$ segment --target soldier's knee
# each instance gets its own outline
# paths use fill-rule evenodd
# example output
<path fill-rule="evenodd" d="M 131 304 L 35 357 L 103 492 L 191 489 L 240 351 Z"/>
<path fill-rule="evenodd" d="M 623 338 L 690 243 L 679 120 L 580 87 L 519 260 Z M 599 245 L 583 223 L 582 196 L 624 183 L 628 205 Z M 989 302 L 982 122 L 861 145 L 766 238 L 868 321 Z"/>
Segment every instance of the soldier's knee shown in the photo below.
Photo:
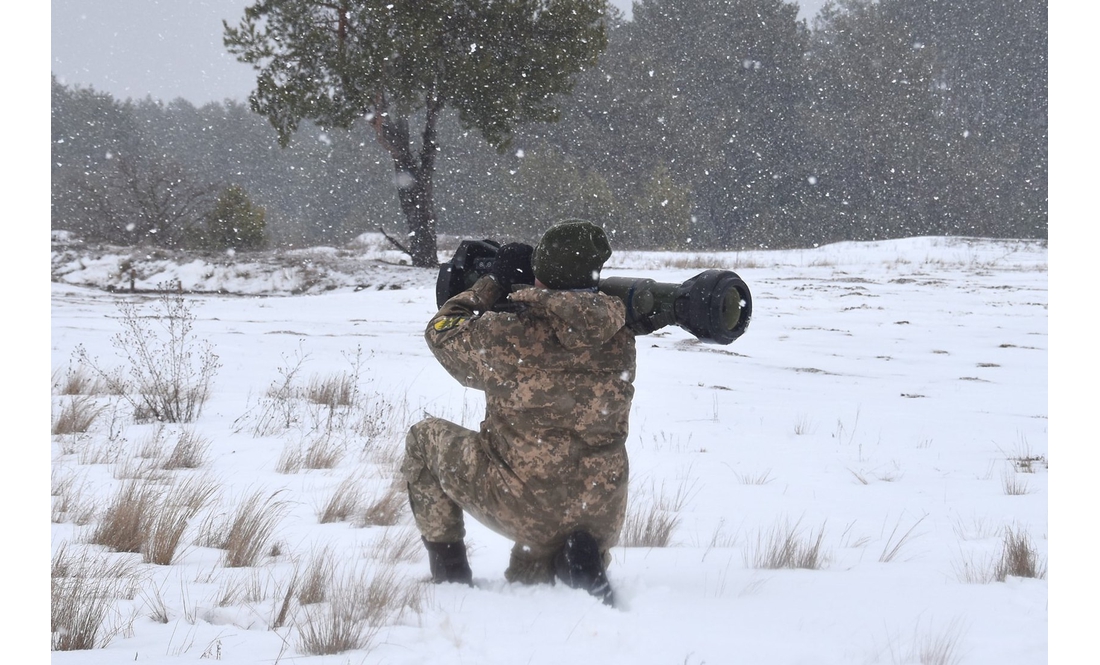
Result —
<path fill-rule="evenodd" d="M 425 438 L 426 431 L 430 426 L 432 421 L 437 419 L 429 417 L 422 420 L 411 426 L 406 436 L 406 451 L 421 449 Z"/>

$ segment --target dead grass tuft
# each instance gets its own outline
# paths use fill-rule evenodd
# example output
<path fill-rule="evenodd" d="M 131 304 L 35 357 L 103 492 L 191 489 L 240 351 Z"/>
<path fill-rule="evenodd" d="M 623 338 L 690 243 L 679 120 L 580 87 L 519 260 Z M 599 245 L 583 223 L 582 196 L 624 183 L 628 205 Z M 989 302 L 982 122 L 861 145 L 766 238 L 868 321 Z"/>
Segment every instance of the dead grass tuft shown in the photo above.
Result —
<path fill-rule="evenodd" d="M 673 493 L 667 493 L 663 484 L 658 491 L 651 486 L 646 493 L 654 496 L 654 500 L 646 505 L 643 499 L 631 497 L 620 538 L 620 544 L 625 547 L 668 547 L 671 543 L 671 537 L 680 519 L 678 515 L 694 491 L 694 484 L 684 479 Z"/>
<path fill-rule="evenodd" d="M 84 395 L 74 395 L 63 402 L 60 411 L 52 423 L 51 434 L 56 436 L 61 435 L 68 435 L 88 432 L 104 409 L 98 405 L 94 398 Z"/>
<path fill-rule="evenodd" d="M 961 624 L 956 619 L 940 630 L 929 629 L 922 632 L 919 625 L 914 629 L 913 635 L 905 649 L 896 649 L 892 639 L 889 647 L 891 662 L 899 665 L 914 663 L 922 665 L 956 665 L 962 662 L 961 640 L 964 632 Z"/>
<path fill-rule="evenodd" d="M 124 453 L 122 441 L 116 440 L 115 441 L 108 440 L 81 447 L 77 452 L 77 460 L 80 465 L 110 465 L 118 463 Z"/>
<path fill-rule="evenodd" d="M 819 569 L 825 564 L 826 556 L 822 549 L 824 523 L 815 535 L 812 531 L 804 537 L 801 527 L 801 520 L 791 524 L 788 520 L 784 519 L 774 527 L 757 535 L 755 546 L 750 546 L 746 556 L 748 565 L 753 568 L 766 569 Z"/>
<path fill-rule="evenodd" d="M 237 605 L 255 605 L 269 599 L 272 594 L 271 579 L 267 572 L 253 569 L 246 572 L 246 574 L 233 576 L 227 581 L 223 583 L 216 598 L 216 604 L 220 607 L 225 607 Z"/>
<path fill-rule="evenodd" d="M 386 566 L 371 570 L 347 568 L 336 573 L 327 590 L 328 602 L 304 606 L 302 614 L 296 622 L 299 636 L 299 651 L 311 655 L 325 655 L 372 648 L 379 630 L 400 618 L 408 611 L 418 612 L 422 609 L 424 591 L 422 585 L 399 579 L 393 567 Z"/>
<path fill-rule="evenodd" d="M 286 512 L 288 505 L 277 497 L 282 491 L 277 491 L 265 497 L 263 490 L 258 490 L 241 501 L 227 523 L 218 526 L 208 523 L 203 526 L 200 542 L 210 544 L 225 551 L 224 566 L 231 568 L 252 566 L 257 564 L 267 549 L 276 528 Z"/>
<path fill-rule="evenodd" d="M 176 483 L 167 493 L 158 506 L 142 549 L 143 562 L 161 565 L 170 565 L 177 554 L 182 537 L 191 520 L 213 497 L 217 489 L 213 482 L 200 478 L 191 478 Z"/>
<path fill-rule="evenodd" d="M 296 595 L 299 603 L 304 606 L 324 602 L 328 593 L 328 584 L 332 578 L 335 568 L 335 557 L 332 551 L 326 547 L 312 557 L 305 570 L 297 589 Z"/>
<path fill-rule="evenodd" d="M 361 508 L 364 502 L 362 480 L 352 475 L 341 482 L 325 504 L 317 513 L 319 523 L 323 524 L 346 521 Z"/>
<path fill-rule="evenodd" d="M 66 543 L 62 543 L 54 554 L 51 563 L 51 650 L 58 651 L 82 650 L 105 647 L 124 627 L 116 606 L 117 600 L 132 597 L 137 574 L 130 562 L 97 555 L 86 550 L 72 552 Z"/>
<path fill-rule="evenodd" d="M 293 474 L 297 473 L 301 470 L 303 457 L 301 448 L 298 444 L 287 443 L 284 447 L 276 466 L 276 472 L 283 474 Z"/>
<path fill-rule="evenodd" d="M 201 467 L 205 460 L 205 454 L 210 444 L 208 440 L 197 435 L 189 429 L 183 429 L 180 434 L 174 447 L 161 466 L 165 470 L 183 469 L 193 469 Z"/>
<path fill-rule="evenodd" d="M 957 578 L 964 583 L 981 584 L 1006 581 L 1008 577 L 1016 577 L 1045 579 L 1047 571 L 1046 562 L 1040 558 L 1026 531 L 1007 526 L 1003 532 L 1002 548 L 998 557 L 978 559 L 974 556 L 965 556 L 955 566 Z"/>
<path fill-rule="evenodd" d="M 142 481 L 127 481 L 122 486 L 106 509 L 100 522 L 92 533 L 89 543 L 101 545 L 117 552 L 140 553 L 146 541 L 158 507 L 161 489 Z"/>
<path fill-rule="evenodd" d="M 897 534 L 900 527 L 900 518 L 889 535 L 879 558 L 879 562 L 890 562 L 896 559 L 902 549 L 910 540 L 913 536 L 913 532 L 928 515 L 925 515 L 920 518 L 903 533 L 899 537 Z"/>
<path fill-rule="evenodd" d="M 120 480 L 138 480 L 153 483 L 167 483 L 172 475 L 162 469 L 157 459 L 144 459 L 136 457 L 123 459 L 112 467 L 112 476 Z"/>
<path fill-rule="evenodd" d="M 325 377 L 315 376 L 311 378 L 305 392 L 306 399 L 314 403 L 334 409 L 338 407 L 349 407 L 354 403 L 358 393 L 357 376 L 346 372 L 339 372 Z"/>
<path fill-rule="evenodd" d="M 292 474 L 297 473 L 303 469 L 332 469 L 338 466 L 345 454 L 345 447 L 339 442 L 327 431 L 322 431 L 313 440 L 303 447 L 301 444 L 287 443 L 284 448 L 276 467 L 277 472 L 285 474 Z"/>
<path fill-rule="evenodd" d="M 628 509 L 620 537 L 620 545 L 624 547 L 668 547 L 671 542 L 671 536 L 679 522 L 679 516 L 663 510 L 656 504 L 652 504 L 642 507 L 632 501 L 633 505 Z"/>
<path fill-rule="evenodd" d="M 136 447 L 136 457 L 143 459 L 158 459 L 163 457 L 166 444 L 166 429 L 162 424 L 153 428 L 142 440 Z"/>
<path fill-rule="evenodd" d="M 412 529 L 405 528 L 396 530 L 387 528 L 382 538 L 378 539 L 371 547 L 368 554 L 371 558 L 389 565 L 395 565 L 399 563 L 416 563 L 422 560 L 424 551 L 419 533 Z"/>
<path fill-rule="evenodd" d="M 334 469 L 343 458 L 345 451 L 344 447 L 329 434 L 322 434 L 308 445 L 301 459 L 301 467 L 307 469 Z"/>
<path fill-rule="evenodd" d="M 394 526 L 400 522 L 407 505 L 407 496 L 402 484 L 396 482 L 390 484 L 384 489 L 365 503 L 365 507 L 359 513 L 355 522 L 357 526 Z"/>
<path fill-rule="evenodd" d="M 1008 527 L 1005 531 L 1001 556 L 994 570 L 994 580 L 999 581 L 1005 581 L 1009 576 L 1042 579 L 1046 576 L 1046 563 L 1040 560 L 1028 534 L 1024 531 Z"/>
<path fill-rule="evenodd" d="M 78 525 L 84 525 L 93 521 L 95 514 L 95 505 L 85 501 L 84 492 L 86 484 L 83 480 L 78 483 L 76 475 L 59 476 L 59 471 L 56 467 L 52 470 L 51 487 L 52 504 L 51 509 L 51 522 L 58 523 L 71 522 Z"/>
<path fill-rule="evenodd" d="M 90 395 L 102 392 L 102 388 L 84 365 L 77 365 L 69 367 L 64 376 L 58 378 L 58 371 L 54 372 L 53 386 L 55 394 L 72 396 L 79 395 Z"/>
<path fill-rule="evenodd" d="M 740 483 L 746 485 L 764 485 L 772 481 L 770 476 L 771 470 L 769 469 L 764 471 L 752 473 L 751 472 L 741 473 L 735 472 L 735 475 Z"/>
<path fill-rule="evenodd" d="M 1011 496 L 1021 496 L 1029 493 L 1029 489 L 1027 481 L 1014 472 L 1006 471 L 1002 476 L 1002 487 L 1005 494 Z"/>

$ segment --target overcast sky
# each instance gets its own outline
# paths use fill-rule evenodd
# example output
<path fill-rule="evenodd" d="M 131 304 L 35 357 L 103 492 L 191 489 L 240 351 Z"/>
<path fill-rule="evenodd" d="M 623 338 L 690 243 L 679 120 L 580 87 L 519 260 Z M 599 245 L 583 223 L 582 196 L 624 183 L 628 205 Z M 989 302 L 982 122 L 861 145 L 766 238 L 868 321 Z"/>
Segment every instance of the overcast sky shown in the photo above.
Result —
<path fill-rule="evenodd" d="M 51 0 L 51 71 L 65 84 L 89 87 L 110 93 L 118 99 L 151 97 L 165 101 L 181 97 L 197 105 L 229 98 L 243 101 L 252 89 L 255 79 L 251 67 L 236 61 L 222 45 L 223 19 L 235 25 L 253 0 Z M 826 0 L 800 0 L 804 15 L 817 10 Z M 629 14 L 632 0 L 611 0 Z"/>

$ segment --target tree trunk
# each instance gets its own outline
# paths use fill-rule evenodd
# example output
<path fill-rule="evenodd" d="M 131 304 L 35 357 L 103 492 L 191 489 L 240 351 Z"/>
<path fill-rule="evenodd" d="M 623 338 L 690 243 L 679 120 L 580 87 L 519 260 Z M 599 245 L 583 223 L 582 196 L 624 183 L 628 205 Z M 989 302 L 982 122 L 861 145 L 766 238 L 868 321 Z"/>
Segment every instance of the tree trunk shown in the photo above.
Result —
<path fill-rule="evenodd" d="M 438 148 L 436 141 L 436 126 L 443 104 L 429 95 L 427 105 L 421 147 L 418 155 L 414 154 L 410 139 L 408 117 L 393 117 L 388 111 L 386 101 L 379 100 L 372 123 L 378 141 L 391 155 L 395 169 L 395 182 L 402 211 L 405 216 L 408 233 L 408 243 L 405 248 L 409 254 L 413 267 L 438 267 L 438 257 L 433 189 L 434 163 Z"/>
<path fill-rule="evenodd" d="M 436 237 L 436 222 L 432 192 L 432 172 L 416 168 L 411 169 L 395 160 L 395 167 L 399 201 L 406 220 L 408 232 L 408 242 L 406 248 L 410 256 L 412 265 L 416 267 L 438 267 L 438 259 Z"/>

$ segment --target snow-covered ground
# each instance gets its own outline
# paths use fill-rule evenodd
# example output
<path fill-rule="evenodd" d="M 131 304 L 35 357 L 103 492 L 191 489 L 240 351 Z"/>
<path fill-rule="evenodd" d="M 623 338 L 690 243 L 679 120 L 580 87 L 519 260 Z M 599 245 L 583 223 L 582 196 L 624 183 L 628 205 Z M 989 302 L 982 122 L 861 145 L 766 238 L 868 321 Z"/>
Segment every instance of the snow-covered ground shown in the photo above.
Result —
<path fill-rule="evenodd" d="M 580 662 L 614 664 L 1045 663 L 1048 649 L 1048 581 L 1018 577 L 986 582 L 1001 557 L 1007 532 L 1028 540 L 1041 567 L 1048 562 L 1048 253 L 1045 243 L 945 238 L 917 238 L 873 243 L 842 243 L 809 250 L 710 254 L 618 253 L 604 272 L 680 283 L 706 267 L 734 269 L 752 288 L 755 314 L 746 334 L 729 346 L 702 344 L 675 326 L 639 339 L 636 391 L 629 443 L 633 511 L 677 520 L 668 547 L 617 547 L 609 576 L 622 603 L 614 610 L 566 587 L 516 587 L 503 581 L 510 543 L 469 519 L 467 540 L 477 588 L 420 585 L 420 605 L 380 627 L 371 647 L 329 656 L 304 656 L 300 631 L 327 606 L 290 602 L 286 620 L 276 621 L 291 581 L 327 551 L 337 553 L 332 577 L 391 565 L 398 582 L 421 582 L 428 572 L 423 558 L 379 554 L 414 533 L 406 507 L 395 526 L 366 526 L 355 520 L 320 523 L 318 515 L 346 481 L 372 497 L 386 493 L 406 427 L 427 412 L 476 428 L 484 404 L 479 393 L 463 389 L 437 365 L 422 340 L 422 328 L 435 309 L 435 271 L 405 267 L 374 238 L 353 248 L 307 251 L 262 262 L 243 255 L 199 259 L 86 250 L 55 243 L 51 303 L 51 352 L 54 417 L 77 396 L 58 394 L 82 347 L 101 368 L 126 367 L 111 339 L 124 329 L 123 302 L 149 313 L 158 299 L 149 290 L 179 279 L 195 316 L 194 333 L 221 359 L 208 403 L 191 425 L 135 424 L 124 401 L 101 392 L 93 397 L 104 409 L 87 433 L 53 436 L 51 546 L 132 563 L 133 571 L 104 628 L 117 631 L 104 648 L 52 653 L 57 664 L 164 663 L 210 658 L 235 663 L 507 664 Z M 159 484 L 188 477 L 207 480 L 218 493 L 190 522 L 181 551 L 170 565 L 141 564 L 141 554 L 113 554 L 87 543 L 113 496 L 134 475 Z M 230 512 L 252 493 L 277 494 L 282 511 L 257 566 L 226 568 L 222 550 L 196 543 L 209 520 Z M 269 391 L 291 375 L 297 389 L 339 375 L 355 377 L 356 403 L 334 415 L 304 399 L 275 400 Z M 791 534 L 799 545 L 821 542 L 817 569 L 758 568 L 775 533 Z M 150 471 L 186 436 L 202 443 L 200 468 Z M 290 463 L 295 453 L 324 441 L 335 450 L 333 468 L 311 470 Z"/>

